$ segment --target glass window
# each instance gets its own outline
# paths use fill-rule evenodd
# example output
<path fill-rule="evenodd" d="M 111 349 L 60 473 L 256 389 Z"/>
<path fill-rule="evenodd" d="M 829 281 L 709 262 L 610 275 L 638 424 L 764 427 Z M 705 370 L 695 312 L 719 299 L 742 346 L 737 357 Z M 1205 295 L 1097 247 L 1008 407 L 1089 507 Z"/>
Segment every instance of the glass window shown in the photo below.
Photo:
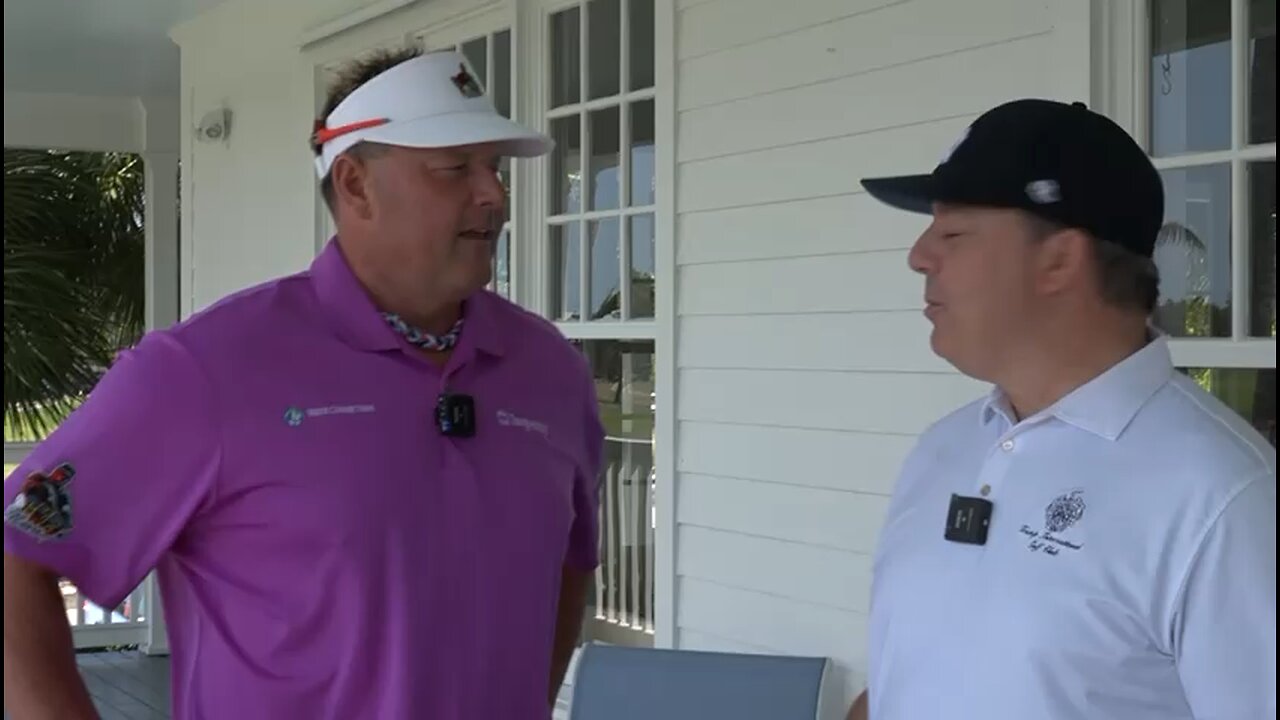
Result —
<path fill-rule="evenodd" d="M 1253 338 L 1275 338 L 1276 296 L 1275 263 L 1275 0 L 1248 0 L 1239 4 L 1220 0 L 1148 0 L 1147 147 L 1161 171 L 1166 195 L 1165 220 L 1154 255 L 1161 274 L 1161 293 L 1154 321 L 1171 336 L 1237 342 Z M 1243 82 L 1233 83 L 1233 58 L 1242 57 Z M 1248 30 L 1233 37 L 1235 27 Z M 1239 10 L 1247 17 L 1232 17 Z"/>
<path fill-rule="evenodd" d="M 652 0 L 591 0 L 553 13 L 549 28 L 554 49 L 550 55 L 551 101 L 547 124 L 557 144 L 548 164 L 549 261 L 549 295 L 553 320 L 626 322 L 633 319 L 653 320 L 656 265 L 654 261 L 655 133 L 653 75 L 654 10 Z M 585 61 L 587 107 L 581 105 L 577 81 Z M 568 48 L 577 48 L 585 35 L 586 55 L 554 46 L 562 38 Z M 568 261 L 585 270 L 580 276 L 564 266 Z M 585 238 L 578 246 L 569 238 Z"/>
<path fill-rule="evenodd" d="M 1231 169 L 1229 164 L 1164 170 L 1162 174 L 1165 190 L 1165 224 L 1158 237 L 1154 257 L 1161 271 L 1160 296 L 1154 320 L 1162 330 L 1173 336 L 1230 337 L 1232 333 L 1231 318 Z"/>
<path fill-rule="evenodd" d="M 654 438 L 655 304 L 655 144 L 654 3 L 650 0 L 586 0 L 555 12 L 549 19 L 549 100 L 545 124 L 558 144 L 546 166 L 547 290 L 548 315 L 588 358 L 595 380 L 596 398 L 607 436 L 599 488 L 602 563 L 594 577 L 593 616 L 607 624 L 609 637 L 616 640 L 620 629 L 635 633 L 624 641 L 645 644 L 642 636 L 653 633 Z"/>

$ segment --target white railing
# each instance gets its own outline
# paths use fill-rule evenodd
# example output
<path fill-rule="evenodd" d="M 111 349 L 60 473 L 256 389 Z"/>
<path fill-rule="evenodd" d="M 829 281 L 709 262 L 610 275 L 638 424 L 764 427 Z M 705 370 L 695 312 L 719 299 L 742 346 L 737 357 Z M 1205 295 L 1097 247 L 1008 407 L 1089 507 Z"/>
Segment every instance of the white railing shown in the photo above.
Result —
<path fill-rule="evenodd" d="M 595 621 L 593 631 L 598 639 L 627 644 L 651 644 L 654 627 L 654 537 L 655 532 L 653 449 L 653 440 L 608 437 L 606 441 L 605 464 L 601 479 L 600 512 L 601 563 L 595 574 Z"/>
<path fill-rule="evenodd" d="M 146 582 L 141 584 L 116 608 L 109 612 L 94 604 L 84 597 L 72 583 L 64 579 L 60 583 L 67 619 L 72 628 L 73 639 L 77 649 L 143 644 L 149 623 L 149 613 L 146 604 Z"/>

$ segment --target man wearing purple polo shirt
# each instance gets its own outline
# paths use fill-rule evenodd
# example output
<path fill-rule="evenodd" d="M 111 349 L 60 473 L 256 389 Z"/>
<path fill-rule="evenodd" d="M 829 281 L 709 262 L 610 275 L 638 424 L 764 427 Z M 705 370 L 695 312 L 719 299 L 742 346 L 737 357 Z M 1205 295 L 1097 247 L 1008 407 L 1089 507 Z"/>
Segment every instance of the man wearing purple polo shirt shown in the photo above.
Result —
<path fill-rule="evenodd" d="M 5 483 L 4 696 L 14 720 L 95 716 L 77 672 L 56 578 L 67 577 L 95 604 L 114 608 L 153 568 L 158 571 L 172 652 L 173 714 L 178 720 L 282 718 L 456 719 L 547 718 L 578 635 L 587 580 L 597 561 L 596 486 L 603 438 L 589 367 L 553 326 L 484 290 L 506 197 L 497 172 L 501 157 L 545 154 L 551 141 L 496 114 L 461 56 L 454 53 L 389 53 L 360 62 L 339 80 L 312 138 L 317 171 L 339 233 L 307 271 L 237 293 L 173 328 L 152 333 L 117 362 L 83 405 Z"/>

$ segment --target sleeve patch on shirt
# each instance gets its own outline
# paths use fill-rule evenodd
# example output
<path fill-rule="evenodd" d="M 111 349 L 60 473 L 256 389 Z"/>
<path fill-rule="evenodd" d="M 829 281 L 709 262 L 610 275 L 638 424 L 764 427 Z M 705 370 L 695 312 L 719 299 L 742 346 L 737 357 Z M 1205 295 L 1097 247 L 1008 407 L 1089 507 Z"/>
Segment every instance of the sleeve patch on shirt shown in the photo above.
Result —
<path fill-rule="evenodd" d="M 19 493 L 5 510 L 4 523 L 44 541 L 60 539 L 70 533 L 73 527 L 71 501 L 68 486 L 76 471 L 68 464 L 62 464 L 49 473 L 34 472 L 26 478 Z"/>

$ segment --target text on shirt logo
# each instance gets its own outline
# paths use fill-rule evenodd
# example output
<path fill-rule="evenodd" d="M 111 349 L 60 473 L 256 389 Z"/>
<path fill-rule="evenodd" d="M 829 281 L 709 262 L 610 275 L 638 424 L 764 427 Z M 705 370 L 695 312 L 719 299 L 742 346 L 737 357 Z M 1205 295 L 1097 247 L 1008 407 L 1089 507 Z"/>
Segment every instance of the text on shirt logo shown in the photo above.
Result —
<path fill-rule="evenodd" d="M 337 415 L 365 414 L 376 412 L 376 407 L 371 404 L 353 404 L 351 405 L 334 405 L 302 409 L 295 407 L 288 408 L 284 415 L 285 423 L 291 427 L 296 427 L 302 424 L 304 418 L 313 418 Z"/>
<path fill-rule="evenodd" d="M 536 432 L 545 437 L 549 437 L 549 428 L 545 423 L 517 416 L 509 411 L 499 410 L 496 415 L 499 424 L 503 426 L 524 428 L 527 431 Z"/>

